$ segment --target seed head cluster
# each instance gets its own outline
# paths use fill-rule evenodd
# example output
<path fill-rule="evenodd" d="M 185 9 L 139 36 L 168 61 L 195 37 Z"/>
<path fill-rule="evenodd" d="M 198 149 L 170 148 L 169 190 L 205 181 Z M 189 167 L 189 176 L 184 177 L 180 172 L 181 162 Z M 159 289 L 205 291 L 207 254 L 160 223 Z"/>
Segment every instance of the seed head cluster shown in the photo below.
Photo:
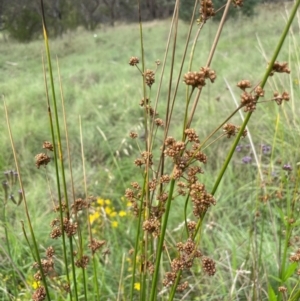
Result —
<path fill-rule="evenodd" d="M 138 57 L 131 57 L 129 61 L 129 65 L 134 66 L 136 66 L 139 62 L 139 61 Z"/>
<path fill-rule="evenodd" d="M 52 143 L 48 141 L 44 141 L 43 146 L 42 145 L 43 149 L 46 149 L 50 151 L 53 151 L 53 144 Z"/>
<path fill-rule="evenodd" d="M 143 230 L 153 235 L 153 237 L 158 237 L 160 233 L 160 221 L 156 218 L 151 218 L 145 221 L 144 220 L 143 226 Z"/>
<path fill-rule="evenodd" d="M 242 7 L 243 5 L 243 0 L 233 0 L 233 3 L 234 7 Z"/>
<path fill-rule="evenodd" d="M 224 131 L 227 137 L 228 138 L 233 137 L 239 132 L 240 128 L 239 126 L 235 126 L 235 125 L 230 123 L 226 123 L 223 127 L 223 131 Z M 244 130 L 243 134 L 242 135 L 243 138 L 247 136 L 247 130 Z"/>
<path fill-rule="evenodd" d="M 274 97 L 274 99 L 278 105 L 281 105 L 283 101 L 289 101 L 290 97 L 288 92 L 284 91 L 281 95 L 279 92 L 275 91 L 273 95 Z"/>
<path fill-rule="evenodd" d="M 34 275 L 34 280 L 38 282 L 42 280 L 41 268 L 45 277 L 46 277 L 54 273 L 54 256 L 55 252 L 53 247 L 51 246 L 46 249 L 46 259 L 41 259 L 41 267 L 38 262 L 33 263 L 33 268 L 38 270 Z M 37 301 L 41 301 L 45 299 L 46 297 L 46 291 L 44 286 L 39 286 L 34 292 L 32 296 L 32 300 Z"/>
<path fill-rule="evenodd" d="M 150 103 L 149 98 L 144 99 L 143 97 L 142 100 L 140 102 L 140 106 L 145 108 L 147 115 L 153 118 L 157 116 L 158 114 L 152 107 Z"/>
<path fill-rule="evenodd" d="M 91 204 L 89 200 L 81 199 L 83 198 L 80 198 L 76 199 L 74 203 L 71 206 L 72 213 L 74 214 L 85 209 L 89 208 Z"/>
<path fill-rule="evenodd" d="M 142 193 L 140 185 L 136 182 L 132 182 L 131 185 L 132 188 L 127 188 L 125 192 L 125 197 L 131 204 L 131 209 L 133 213 L 134 216 L 138 216 L 139 212 L 138 201 L 140 200 Z"/>
<path fill-rule="evenodd" d="M 202 260 L 202 265 L 203 269 L 209 276 L 213 276 L 216 272 L 215 262 L 211 259 L 207 257 L 203 257 Z"/>
<path fill-rule="evenodd" d="M 107 242 L 103 240 L 99 241 L 101 240 L 92 239 L 89 244 L 88 246 L 91 250 L 93 255 L 94 255 L 96 251 L 102 248 L 106 243 Z"/>
<path fill-rule="evenodd" d="M 187 72 L 184 76 L 184 81 L 186 84 L 187 85 L 194 87 L 192 88 L 196 88 L 200 89 L 206 85 L 206 79 L 209 78 L 212 83 L 214 82 L 216 78 L 216 74 L 215 71 L 207 67 L 202 67 L 201 66 L 200 71 L 190 72 L 192 71 Z"/>
<path fill-rule="evenodd" d="M 261 88 L 256 90 L 255 91 L 254 96 L 253 94 L 246 91 L 246 89 L 251 87 L 251 84 L 249 80 L 241 80 L 237 85 L 243 92 L 241 95 L 241 106 L 244 107 L 244 111 L 247 112 L 254 112 L 256 108 L 256 103 L 257 105 L 258 98 L 264 95 L 264 91 Z"/>
<path fill-rule="evenodd" d="M 200 218 L 208 209 L 211 205 L 215 205 L 216 201 L 212 195 L 206 191 L 205 186 L 205 185 L 197 181 L 196 182 L 190 185 L 190 192 L 189 192 L 193 205 L 193 213 L 196 217 Z"/>
<path fill-rule="evenodd" d="M 77 267 L 85 269 L 87 266 L 89 262 L 89 257 L 86 255 L 82 255 L 75 263 L 75 264 Z"/>
<path fill-rule="evenodd" d="M 46 290 L 44 286 L 41 286 L 37 288 L 34 292 L 32 296 L 32 300 L 35 301 L 40 301 L 45 300 L 46 296 Z"/>
<path fill-rule="evenodd" d="M 155 81 L 155 74 L 153 70 L 147 69 L 144 73 L 144 79 L 146 84 L 150 87 L 152 86 Z"/>
<path fill-rule="evenodd" d="M 153 157 L 152 153 L 146 152 L 148 151 L 143 151 L 141 154 L 141 158 L 138 158 L 134 161 L 135 165 L 141 167 L 141 166 L 146 164 L 147 165 L 152 166 L 153 164 Z"/>
<path fill-rule="evenodd" d="M 50 158 L 47 154 L 43 153 L 40 153 L 35 156 L 36 165 L 39 170 L 40 166 L 44 165 L 45 166 L 50 162 Z"/>
<path fill-rule="evenodd" d="M 298 249 L 294 254 L 290 256 L 289 260 L 292 262 L 299 262 L 300 260 L 300 249 Z"/>
<path fill-rule="evenodd" d="M 212 0 L 201 0 L 200 5 L 201 5 L 199 13 L 200 13 L 200 21 L 202 22 L 206 22 L 206 20 L 207 20 L 215 15 L 214 5 L 213 4 Z"/>
<path fill-rule="evenodd" d="M 272 76 L 276 73 L 285 73 L 290 74 L 290 69 L 288 68 L 288 64 L 287 62 L 283 62 L 281 63 L 277 61 L 273 64 L 272 70 L 269 75 Z"/>
<path fill-rule="evenodd" d="M 179 271 L 188 270 L 192 267 L 195 258 L 199 258 L 203 255 L 202 254 L 198 249 L 197 251 L 197 246 L 193 240 L 189 238 L 185 243 L 181 242 L 177 243 L 177 249 L 179 253 L 178 257 L 172 260 L 171 265 L 171 272 L 167 272 L 163 281 L 163 285 L 167 287 L 173 285 L 176 278 L 176 276 Z M 184 284 L 179 285 L 179 290 L 181 291 L 187 288 L 188 287 L 188 283 L 184 283 Z"/>
<path fill-rule="evenodd" d="M 43 272 L 46 277 L 50 273 L 54 271 L 54 261 L 52 257 L 50 257 L 46 259 L 41 259 L 41 264 L 43 271 Z M 34 268 L 39 269 L 35 275 L 34 276 L 35 280 L 38 281 L 42 279 L 40 268 L 38 263 L 36 261 L 33 266 Z"/>

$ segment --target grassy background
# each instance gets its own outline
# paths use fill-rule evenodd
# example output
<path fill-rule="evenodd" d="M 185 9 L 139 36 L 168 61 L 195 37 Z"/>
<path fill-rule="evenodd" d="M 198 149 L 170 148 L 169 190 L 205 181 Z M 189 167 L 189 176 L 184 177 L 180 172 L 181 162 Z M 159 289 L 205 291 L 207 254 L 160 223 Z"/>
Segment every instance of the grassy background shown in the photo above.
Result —
<path fill-rule="evenodd" d="M 92 195 L 110 199 L 117 210 L 127 208 L 120 198 L 131 181 L 139 179 L 136 168 L 132 163 L 138 155 L 138 148 L 127 136 L 133 129 L 142 134 L 142 111 L 138 105 L 142 95 L 140 74 L 127 64 L 130 56 L 139 56 L 139 32 L 136 24 L 121 24 L 114 28 L 102 28 L 92 33 L 79 29 L 59 39 L 50 41 L 51 52 L 59 59 L 69 131 L 77 197 L 84 195 L 83 176 L 80 150 L 79 117 L 81 116 L 86 163 L 88 192 Z M 266 282 L 266 274 L 276 274 L 276 267 L 272 266 L 280 230 L 271 228 L 272 222 L 278 218 L 278 212 L 269 211 L 269 207 L 258 198 L 261 188 L 255 164 L 243 165 L 241 159 L 252 151 L 248 150 L 243 153 L 237 153 L 216 194 L 217 206 L 209 211 L 203 237 L 203 250 L 217 261 L 219 273 L 212 279 L 203 278 L 197 270 L 188 276 L 197 279 L 193 300 L 222 300 L 226 296 L 234 300 L 240 296 L 249 297 L 253 289 L 251 281 L 256 265 L 260 264 L 265 273 L 262 280 Z M 54 183 L 54 170 L 51 166 L 37 170 L 34 163 L 34 156 L 41 151 L 42 141 L 51 139 L 49 129 L 41 58 L 44 51 L 44 41 L 40 40 L 26 44 L 20 44 L 2 39 L 0 45 L 0 93 L 8 105 L 9 116 L 25 184 L 25 189 L 38 238 L 42 245 L 47 245 L 52 204 L 48 186 Z M 201 140 L 228 116 L 235 106 L 224 79 L 228 81 L 238 100 L 240 92 L 235 84 L 242 79 L 248 79 L 254 84 L 258 83 L 274 50 L 286 18 L 285 9 L 288 5 L 260 5 L 258 15 L 252 19 L 239 18 L 227 21 L 211 67 L 218 73 L 216 83 L 205 88 L 192 126 L 196 129 Z M 291 102 L 280 108 L 272 102 L 259 105 L 250 122 L 249 129 L 266 174 L 274 170 L 281 174 L 281 166 L 285 163 L 295 164 L 300 161 L 299 148 L 299 108 L 297 104 L 300 94 L 298 49 L 299 28 L 296 21 L 279 57 L 278 61 L 288 61 L 291 68 L 291 75 L 274 76 L 269 82 L 265 98 L 270 99 L 274 90 L 293 92 Z M 108 276 L 102 287 L 106 300 L 115 299 L 118 280 L 113 277 L 119 269 L 122 255 L 133 245 L 132 226 L 129 218 L 114 229 L 107 227 L 107 233 L 100 234 L 109 239 L 111 251 Z M 146 68 L 154 69 L 156 59 L 163 59 L 170 20 L 144 23 Z M 208 161 L 203 180 L 210 191 L 228 150 L 229 142 L 224 137 L 207 149 Z M 209 21 L 199 38 L 193 65 L 194 71 L 204 65 L 218 25 Z M 13 169 L 14 163 L 6 127 L 3 109 L 1 105 L 0 135 L 1 143 L 0 170 Z M 178 199 L 172 213 L 175 231 L 170 231 L 167 239 L 172 240 L 180 231 L 183 204 Z M 12 236 L 23 243 L 19 220 L 24 219 L 22 206 L 16 208 L 10 205 L 8 211 L 15 214 Z M 174 70 L 178 70 L 188 27 L 181 22 Z M 25 260 L 26 249 L 25 243 L 14 250 L 14 254 L 25 275 L 31 263 Z M 185 89 L 182 82 L 175 110 L 175 124 L 181 120 Z M 263 261 L 255 258 L 263 227 L 266 227 Z M 167 79 L 166 75 L 158 111 L 163 118 L 165 109 L 163 100 L 167 94 Z M 272 145 L 272 155 L 261 156 L 260 144 Z M 170 131 L 175 137 L 180 129 L 175 126 Z M 257 222 L 255 218 L 257 211 L 265 218 Z M 233 123 L 241 124 L 240 116 L 233 117 Z M 56 72 L 57 96 L 59 96 L 59 82 Z M 156 84 L 152 89 L 152 95 L 156 96 Z M 124 242 L 123 247 L 118 248 L 120 238 Z M 123 235 L 126 228 L 128 236 Z"/>

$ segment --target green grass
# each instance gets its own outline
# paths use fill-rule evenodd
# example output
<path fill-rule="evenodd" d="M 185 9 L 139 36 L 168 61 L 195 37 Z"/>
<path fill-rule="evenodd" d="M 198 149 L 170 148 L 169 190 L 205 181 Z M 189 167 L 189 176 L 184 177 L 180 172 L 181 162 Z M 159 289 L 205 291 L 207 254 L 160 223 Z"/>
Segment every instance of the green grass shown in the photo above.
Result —
<path fill-rule="evenodd" d="M 127 64 L 130 56 L 139 56 L 139 32 L 136 24 L 122 25 L 113 28 L 102 28 L 92 33 L 80 29 L 50 43 L 54 67 L 56 55 L 58 59 L 62 80 L 71 146 L 76 194 L 84 195 L 81 156 L 79 116 L 82 120 L 82 125 L 87 175 L 88 193 L 111 200 L 116 211 L 127 208 L 121 199 L 127 186 L 135 179 L 139 172 L 132 163 L 139 153 L 138 148 L 128 136 L 131 129 L 141 133 L 143 112 L 138 105 L 142 96 L 141 75 Z M 250 151 L 236 154 L 216 193 L 217 205 L 208 211 L 202 237 L 202 251 L 216 260 L 218 272 L 214 278 L 205 277 L 197 267 L 187 277 L 196 281 L 194 289 L 186 300 L 249 300 L 254 294 L 253 281 L 256 269 L 263 274 L 261 280 L 263 287 L 267 288 L 268 275 L 277 276 L 278 250 L 276 243 L 280 237 L 280 229 L 271 228 L 282 222 L 278 208 L 285 205 L 277 199 L 264 204 L 259 198 L 263 193 L 255 164 L 245 165 L 240 162 Z M 43 41 L 39 40 L 26 44 L 1 40 L 0 45 L 0 93 L 7 103 L 10 121 L 17 151 L 34 228 L 40 245 L 48 247 L 52 204 L 49 188 L 54 184 L 54 167 L 37 169 L 34 162 L 34 156 L 41 151 L 42 141 L 51 139 L 50 135 L 42 67 Z M 223 79 L 228 81 L 238 99 L 240 91 L 235 84 L 242 79 L 249 79 L 254 85 L 261 78 L 274 50 L 284 23 L 284 10 L 281 5 L 271 6 L 261 5 L 259 14 L 252 19 L 234 19 L 226 22 L 212 65 L 218 76 L 215 84 L 205 87 L 192 126 L 196 129 L 201 141 L 234 110 L 235 105 Z M 260 144 L 272 145 L 272 155 L 260 156 L 264 171 L 270 174 L 274 169 L 282 180 L 268 185 L 270 191 L 275 191 L 277 186 L 284 184 L 284 173 L 281 168 L 283 164 L 290 163 L 295 167 L 300 160 L 299 151 L 299 107 L 297 103 L 300 93 L 297 48 L 293 43 L 293 38 L 297 39 L 298 26 L 296 20 L 293 25 L 294 32 L 285 43 L 278 61 L 288 61 L 292 71 L 290 77 L 285 74 L 272 78 L 266 88 L 266 99 L 271 99 L 273 89 L 293 91 L 292 100 L 279 108 L 273 102 L 259 105 L 248 126 L 258 153 L 261 154 Z M 120 218 L 117 229 L 112 229 L 110 222 L 105 223 L 103 237 L 108 240 L 111 253 L 101 279 L 102 300 L 116 300 L 121 260 L 134 245 L 134 222 L 128 217 L 124 223 Z M 23 209 L 10 203 L 7 210 L 9 214 L 14 213 L 16 217 L 10 223 L 11 242 L 15 247 L 12 253 L 28 282 L 33 273 L 31 269 L 32 262 L 19 222 L 24 219 Z M 144 24 L 146 68 L 154 69 L 156 59 L 163 59 L 170 20 L 152 22 Z M 222 138 L 207 149 L 208 162 L 202 179 L 210 192 L 230 146 L 229 140 Z M 218 25 L 209 21 L 200 36 L 193 63 L 193 70 L 204 65 Z M 1 143 L 0 170 L 15 169 L 3 109 L 1 105 L 0 137 Z M 170 214 L 174 230 L 167 234 L 166 239 L 171 242 L 181 231 L 183 199 L 178 198 Z M 180 23 L 175 63 L 175 75 L 179 69 L 187 28 L 186 24 Z M 173 118 L 179 125 L 183 118 L 185 86 L 182 82 L 177 101 Z M 0 249 L 0 280 L 8 267 L 4 265 L 5 257 Z M 167 74 L 166 72 L 161 99 L 167 98 Z M 164 102 L 160 101 L 158 111 L 161 118 L 165 112 Z M 179 137 L 180 127 L 172 126 L 170 133 Z M 264 246 L 260 259 L 259 241 L 263 236 Z M 233 123 L 241 124 L 240 116 L 233 117 Z M 131 274 L 126 264 L 124 278 Z M 152 95 L 156 95 L 157 85 L 153 85 Z M 267 300 L 267 293 L 261 293 L 263 300 Z M 55 84 L 59 85 L 55 67 Z M 105 134 L 105 138 L 100 134 L 99 128 Z M 162 140 L 162 131 L 157 137 Z M 0 286 L 5 287 L 4 279 Z"/>

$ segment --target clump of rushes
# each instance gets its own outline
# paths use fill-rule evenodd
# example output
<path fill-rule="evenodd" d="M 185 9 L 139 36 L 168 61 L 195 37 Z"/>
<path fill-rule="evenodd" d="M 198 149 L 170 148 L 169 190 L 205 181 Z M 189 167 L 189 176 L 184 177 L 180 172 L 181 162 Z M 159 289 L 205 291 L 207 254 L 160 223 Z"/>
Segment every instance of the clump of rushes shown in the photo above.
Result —
<path fill-rule="evenodd" d="M 130 57 L 129 64 L 136 67 L 143 77 L 143 98 L 140 104 L 145 109 L 144 132 L 145 130 L 144 149 L 136 139 L 140 155 L 133 162 L 141 172 L 141 176 L 131 183 L 131 187 L 127 188 L 125 196 L 131 204 L 132 212 L 137 218 L 137 232 L 134 251 L 132 255 L 133 268 L 130 295 L 130 300 L 134 300 L 134 289 L 136 281 L 141 284 L 140 291 L 140 299 L 154 301 L 162 286 L 169 287 L 169 295 L 168 300 L 173 300 L 176 292 L 182 292 L 193 284 L 183 277 L 197 262 L 201 267 L 205 275 L 212 276 L 217 272 L 216 263 L 208 254 L 204 254 L 200 238 L 205 216 L 209 209 L 217 203 L 214 195 L 237 146 L 241 138 L 247 136 L 246 126 L 252 114 L 258 108 L 259 99 L 265 96 L 264 87 L 268 78 L 276 72 L 283 73 L 289 73 L 289 69 L 286 63 L 275 62 L 279 49 L 275 52 L 262 80 L 251 90 L 251 82 L 245 78 L 236 85 L 243 91 L 239 107 L 227 118 L 206 138 L 200 139 L 195 129 L 191 126 L 201 93 L 209 81 L 212 85 L 217 77 L 216 72 L 210 67 L 213 57 L 230 3 L 229 1 L 224 9 L 223 17 L 206 65 L 201 67 L 196 71 L 188 70 L 183 76 L 183 81 L 186 86 L 186 106 L 184 110 L 181 138 L 170 136 L 168 132 L 172 124 L 172 108 L 175 102 L 181 79 L 181 72 L 178 77 L 176 87 L 172 87 L 173 80 L 172 75 L 169 84 L 169 95 L 173 94 L 173 99 L 169 96 L 169 101 L 166 105 L 163 140 L 158 153 L 153 144 L 157 134 L 157 130 L 154 126 L 154 122 L 159 95 L 154 101 L 151 96 L 151 89 L 146 89 L 145 84 L 150 88 L 154 85 L 154 72 L 145 68 L 145 57 L 143 42 L 142 24 L 140 22 L 141 42 L 141 60 L 136 56 Z M 204 173 L 205 165 L 209 159 L 204 151 L 209 146 L 208 142 L 221 128 L 223 132 L 216 140 L 225 137 L 235 139 L 213 188 L 211 192 L 207 191 Z M 169 217 L 172 206 L 177 199 L 184 199 L 185 203 L 182 208 L 186 237 L 172 246 L 165 238 L 166 231 L 170 223 Z M 211 0 L 201 0 L 200 16 L 198 20 L 199 28 L 197 36 L 209 18 L 216 14 Z M 243 124 L 239 127 L 228 121 L 241 108 L 248 114 Z M 280 95 L 277 91 L 271 99 L 280 104 L 289 98 L 288 93 L 284 92 Z M 164 255 L 170 249 L 175 251 L 168 254 L 169 263 L 161 263 L 161 259 Z M 243 163 L 251 163 L 252 159 L 251 154 L 243 158 Z M 243 1 L 234 1 L 233 5 L 237 7 L 243 5 Z M 174 15 L 176 21 L 178 10 L 176 3 Z M 134 139 L 138 136 L 132 131 L 129 136 Z M 178 23 L 174 22 L 172 30 L 176 31 Z M 194 48 L 192 47 L 190 67 L 193 59 Z M 263 146 L 262 153 L 271 152 Z M 194 104 L 190 106 L 191 100 L 194 95 Z M 283 38 L 279 43 L 278 49 L 282 46 Z M 162 87 L 160 80 L 158 90 Z M 173 76 L 173 65 L 170 72 Z M 159 276 L 164 269 L 163 277 Z M 147 269 L 151 265 L 151 272 Z M 138 67 L 141 61 L 143 66 Z M 285 30 L 283 37 L 287 34 Z"/>
<path fill-rule="evenodd" d="M 196 287 L 188 276 L 193 268 L 197 268 L 205 277 L 211 277 L 218 273 L 217 263 L 202 242 L 204 221 L 206 214 L 212 207 L 218 205 L 215 193 L 222 179 L 235 150 L 242 151 L 242 147 L 237 147 L 240 140 L 248 134 L 246 126 L 252 115 L 259 107 L 259 99 L 265 96 L 264 88 L 268 78 L 276 73 L 290 73 L 287 63 L 280 63 L 276 61 L 278 55 L 300 2 L 296 2 L 281 37 L 263 77 L 253 89 L 249 79 L 241 80 L 238 85 L 242 92 L 239 106 L 206 137 L 200 137 L 193 123 L 203 89 L 217 80 L 217 73 L 211 66 L 231 0 L 217 12 L 223 14 L 216 35 L 206 62 L 192 69 L 195 49 L 201 31 L 210 18 L 217 13 L 211 0 L 201 0 L 199 11 L 196 2 L 191 20 L 199 12 L 197 23 L 191 22 L 178 75 L 175 79 L 174 64 L 177 39 L 179 1 L 176 0 L 166 52 L 166 56 L 162 64 L 157 59 L 154 70 L 146 68 L 141 15 L 139 17 L 141 52 L 141 59 L 133 55 L 129 60 L 129 65 L 135 67 L 141 75 L 142 96 L 139 104 L 144 112 L 144 133 L 142 139 L 135 139 L 139 136 L 133 131 L 128 134 L 138 145 L 139 154 L 133 163 L 137 171 L 137 178 L 132 179 L 130 186 L 125 190 L 125 197 L 131 205 L 132 214 L 136 219 L 136 235 L 133 248 L 129 253 L 132 264 L 131 277 L 124 277 L 131 280 L 130 288 L 122 283 L 123 279 L 116 275 L 120 281 L 118 299 L 156 301 L 167 289 L 169 301 L 174 300 L 176 294 L 188 294 L 181 298 L 187 300 L 190 288 Z M 12 196 L 11 200 L 18 205 L 23 201 L 32 238 L 28 237 L 23 226 L 23 231 L 29 246 L 33 245 L 33 252 L 36 287 L 32 295 L 33 301 L 54 300 L 59 296 L 60 300 L 101 300 L 107 297 L 101 295 L 99 286 L 103 279 L 98 275 L 105 269 L 100 264 L 111 253 L 108 241 L 103 237 L 105 224 L 110 224 L 113 228 L 117 228 L 116 216 L 123 217 L 126 213 L 117 210 L 108 202 L 89 196 L 86 187 L 82 197 L 78 197 L 74 185 L 66 119 L 62 97 L 63 116 L 67 148 L 63 151 L 59 112 L 56 97 L 43 1 L 41 0 L 44 36 L 51 93 L 48 93 L 48 83 L 46 71 L 44 72 L 51 139 L 43 143 L 44 152 L 35 156 L 36 167 L 41 170 L 53 163 L 55 170 L 56 188 L 53 199 L 53 210 L 55 215 L 50 224 L 49 241 L 45 256 L 41 257 L 40 247 L 35 238 L 24 193 L 20 195 L 19 202 Z M 286 216 L 282 215 L 282 221 L 285 226 L 283 256 L 280 247 L 280 273 L 274 278 L 279 279 L 277 289 L 284 297 L 288 291 L 293 300 L 299 300 L 300 292 L 286 285 L 287 276 L 297 269 L 300 259 L 299 246 L 296 246 L 296 236 L 292 236 L 296 223 L 295 210 L 289 210 Z M 269 171 L 269 181 L 263 182 L 261 199 L 264 204 L 274 198 L 278 204 L 283 200 L 289 202 L 289 208 L 295 208 L 298 197 L 298 178 L 291 162 L 281 163 L 281 178 Z M 207 149 L 215 140 L 229 138 L 234 139 L 225 161 L 215 181 L 212 190 L 207 187 L 205 175 L 206 165 L 209 160 Z M 175 236 L 171 240 L 166 239 L 167 231 L 173 230 L 170 222 L 172 209 L 176 203 L 181 206 L 183 231 L 180 238 Z M 163 118 L 158 118 L 158 105 L 163 77 L 168 59 L 171 36 L 173 36 L 167 99 L 163 99 Z M 183 108 L 182 113 L 180 135 L 172 135 L 168 132 L 173 125 L 173 109 L 178 100 Z M 235 125 L 229 121 L 241 109 L 248 113 L 242 126 Z M 281 93 L 275 91 L 270 99 L 279 105 L 290 99 L 287 91 Z M 14 174 L 8 173 L 6 182 L 2 185 L 5 193 L 4 208 L 8 202 L 10 191 L 10 182 L 15 178 Z M 198 25 L 191 51 L 189 64 L 184 64 L 187 60 L 187 50 L 191 40 L 192 28 Z M 241 160 L 245 163 L 252 163 L 251 152 Z M 158 92 L 155 99 L 151 93 L 154 85 L 158 83 Z M 184 103 L 178 93 L 179 89 L 185 90 L 186 99 Z M 276 184 L 277 189 L 267 193 L 269 183 Z M 157 79 L 156 72 L 159 65 L 162 65 L 161 78 Z M 243 1 L 235 0 L 232 5 L 236 7 L 242 6 Z M 14 145 L 11 137 L 16 164 L 19 168 Z M 70 181 L 66 181 L 66 169 L 70 172 Z M 272 151 L 265 147 L 261 148 L 263 154 Z M 290 246 L 294 246 L 294 251 L 288 256 Z M 257 212 L 256 217 L 261 217 L 264 213 Z M 159 133 L 164 137 L 156 140 Z M 161 141 L 159 147 L 154 141 Z M 287 268 L 287 260 L 292 263 Z M 211 141 L 217 132 L 218 137 Z M 184 65 L 187 68 L 183 74 Z M 84 154 L 82 146 L 82 159 Z"/>

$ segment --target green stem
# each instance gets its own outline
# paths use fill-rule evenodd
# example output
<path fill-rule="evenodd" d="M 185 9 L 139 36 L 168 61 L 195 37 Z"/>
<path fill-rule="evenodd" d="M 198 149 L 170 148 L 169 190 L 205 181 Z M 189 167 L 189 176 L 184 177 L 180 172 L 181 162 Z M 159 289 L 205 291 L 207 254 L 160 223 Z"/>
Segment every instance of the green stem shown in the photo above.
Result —
<path fill-rule="evenodd" d="M 162 255 L 163 247 L 164 243 L 164 239 L 166 231 L 170 209 L 173 197 L 173 195 L 175 184 L 175 179 L 172 179 L 170 183 L 170 188 L 168 198 L 166 205 L 163 221 L 162 227 L 161 228 L 161 232 L 159 238 L 158 247 L 156 252 L 155 265 L 155 269 L 152 281 L 151 292 L 149 301 L 154 301 L 156 296 L 156 292 L 158 277 L 159 272 L 160 262 Z"/>
<path fill-rule="evenodd" d="M 52 300 L 50 298 L 49 289 L 47 284 L 45 275 L 44 271 L 42 267 L 41 260 L 37 243 L 33 229 L 31 220 L 27 204 L 27 200 L 26 196 L 24 192 L 24 187 L 22 177 L 20 172 L 20 168 L 19 163 L 17 159 L 17 155 L 10 125 L 6 103 L 4 101 L 4 107 L 5 111 L 6 119 L 9 135 L 12 148 L 14 159 L 16 165 L 16 169 L 18 173 L 19 177 L 19 182 L 22 192 L 25 211 L 26 216 L 29 227 L 29 228 L 33 243 L 33 249 L 32 253 L 35 253 L 42 277 L 42 280 L 45 288 L 46 294 L 48 301 Z"/>
<path fill-rule="evenodd" d="M 7 253 L 9 257 L 9 260 L 11 264 L 11 268 L 13 281 L 13 286 L 14 296 L 17 297 L 17 284 L 15 271 L 12 261 L 13 263 L 11 252 L 10 242 L 8 232 L 7 226 L 8 224 L 6 210 L 7 204 L 7 200 L 5 201 L 3 205 L 3 224 L 5 232 L 5 240 L 7 249 Z"/>
<path fill-rule="evenodd" d="M 137 264 L 136 262 L 138 251 L 140 235 L 141 230 L 141 226 L 143 211 L 143 202 L 145 191 L 146 175 L 145 173 L 144 180 L 144 184 L 142 196 L 141 195 L 140 202 L 139 213 L 137 229 L 135 244 L 134 250 L 133 261 L 132 278 L 131 282 L 130 299 L 131 301 L 133 300 L 133 296 L 135 279 L 136 268 Z"/>
<path fill-rule="evenodd" d="M 299 6 L 300 0 L 297 0 L 292 10 L 291 14 L 280 38 L 268 67 L 264 75 L 260 86 L 263 89 L 266 83 L 270 73 L 272 70 L 274 64 L 281 49 L 285 39 L 287 35 L 291 24 L 294 18 L 296 13 Z M 252 114 L 252 112 L 249 112 L 246 117 L 235 140 L 227 157 L 219 175 L 214 186 L 212 190 L 212 194 L 214 195 L 225 172 L 232 157 L 236 147 L 239 141 L 241 136 L 245 129 L 249 121 Z"/>
<path fill-rule="evenodd" d="M 56 127 L 56 131 L 58 144 L 59 158 L 61 165 L 61 169 L 63 186 L 64 196 L 66 204 L 66 213 L 68 221 L 69 219 L 69 205 L 67 191 L 64 165 L 60 130 L 58 114 L 56 96 L 55 92 L 51 60 L 46 23 L 44 12 L 43 0 L 41 0 L 42 15 L 43 27 L 44 39 L 46 51 L 49 70 L 50 82 L 52 95 L 52 99 L 54 108 L 54 112 Z M 64 229 L 63 228 L 63 222 L 62 201 L 60 189 L 59 170 L 57 160 L 58 162 L 58 155 L 57 157 L 54 129 L 51 112 L 50 106 L 48 103 L 48 108 L 50 123 L 51 133 L 53 141 L 54 148 L 54 154 L 56 175 L 58 195 L 59 199 L 60 210 L 60 219 L 62 231 L 63 246 L 64 260 L 67 279 L 70 285 L 70 280 L 68 266 L 68 262 Z M 69 237 L 69 242 L 71 258 L 73 278 L 73 282 L 76 300 L 78 301 L 78 297 L 75 267 L 72 237 Z M 72 294 L 70 289 L 70 297 L 71 301 L 72 301 Z"/>

